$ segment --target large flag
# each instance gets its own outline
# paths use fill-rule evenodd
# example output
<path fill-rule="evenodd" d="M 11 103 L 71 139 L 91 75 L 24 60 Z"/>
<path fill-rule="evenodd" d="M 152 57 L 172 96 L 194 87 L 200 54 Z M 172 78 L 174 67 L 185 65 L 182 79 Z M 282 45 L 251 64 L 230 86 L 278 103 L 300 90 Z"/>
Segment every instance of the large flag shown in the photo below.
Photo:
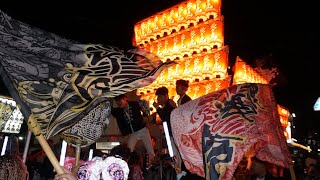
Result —
<path fill-rule="evenodd" d="M 62 135 L 65 140 L 74 144 L 88 145 L 94 142 L 100 137 L 103 128 L 108 122 L 108 118 L 110 114 L 110 107 L 109 98 L 119 95 L 150 84 L 156 79 L 163 69 L 172 64 L 172 61 L 164 63 L 155 55 L 143 50 L 137 49 L 133 49 L 126 52 L 115 47 L 96 44 L 80 44 L 77 42 L 63 38 L 14 19 L 9 16 L 0 10 L 0 75 L 15 101 L 20 105 L 23 114 L 27 119 L 32 113 L 40 125 L 42 133 L 47 139 L 58 134 Z"/>
<path fill-rule="evenodd" d="M 206 95 L 191 101 L 173 110 L 171 114 L 171 124 L 174 138 L 186 166 L 191 172 L 210 179 L 231 179 L 241 159 L 249 152 L 256 156 L 260 159 L 283 167 L 288 168 L 290 160 L 288 148 L 280 122 L 276 103 L 270 85 L 251 83 L 232 86 Z"/>

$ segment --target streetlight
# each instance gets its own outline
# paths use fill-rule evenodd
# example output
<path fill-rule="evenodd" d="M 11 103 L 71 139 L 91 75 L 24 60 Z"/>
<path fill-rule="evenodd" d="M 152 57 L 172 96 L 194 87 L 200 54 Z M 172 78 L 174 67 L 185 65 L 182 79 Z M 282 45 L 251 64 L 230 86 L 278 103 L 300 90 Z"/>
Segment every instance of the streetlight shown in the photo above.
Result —
<path fill-rule="evenodd" d="M 315 104 L 314 105 L 313 109 L 315 110 L 313 111 L 320 111 L 320 98 L 319 96 Z"/>

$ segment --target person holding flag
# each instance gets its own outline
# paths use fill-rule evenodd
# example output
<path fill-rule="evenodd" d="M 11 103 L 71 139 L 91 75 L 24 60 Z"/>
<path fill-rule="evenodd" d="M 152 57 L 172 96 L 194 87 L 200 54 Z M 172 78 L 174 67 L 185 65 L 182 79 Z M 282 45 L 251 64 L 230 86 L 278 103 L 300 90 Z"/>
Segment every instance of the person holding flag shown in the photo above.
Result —
<path fill-rule="evenodd" d="M 168 143 L 168 149 L 170 145 L 171 145 L 173 152 L 174 156 L 174 160 L 176 161 L 176 169 L 181 170 L 181 166 L 182 160 L 178 149 L 176 146 L 172 133 L 170 116 L 172 111 L 176 108 L 178 107 L 172 99 L 169 99 L 168 90 L 165 86 L 161 87 L 156 90 L 157 102 L 154 102 L 153 105 L 155 108 L 162 122 L 166 122 L 168 126 L 168 131 L 170 139 L 171 144 L 170 143 L 166 142 Z M 170 153 L 170 149 L 169 148 L 169 151 Z"/>

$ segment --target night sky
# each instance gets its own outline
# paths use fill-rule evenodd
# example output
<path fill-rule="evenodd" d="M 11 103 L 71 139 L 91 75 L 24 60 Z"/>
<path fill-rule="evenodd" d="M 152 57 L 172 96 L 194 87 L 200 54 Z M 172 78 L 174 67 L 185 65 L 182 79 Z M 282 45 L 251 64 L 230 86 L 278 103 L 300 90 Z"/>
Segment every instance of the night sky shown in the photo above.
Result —
<path fill-rule="evenodd" d="M 222 6 L 222 13 L 224 17 L 225 45 L 229 45 L 230 49 L 229 60 L 230 66 L 234 63 L 236 56 L 240 56 L 244 61 L 250 63 L 257 59 L 272 54 L 272 59 L 276 63 L 286 79 L 286 83 L 274 89 L 277 102 L 288 109 L 297 116 L 293 121 L 296 128 L 295 137 L 300 141 L 307 135 L 307 131 L 315 130 L 320 133 L 320 112 L 313 112 L 313 106 L 320 93 L 319 80 L 318 80 L 320 64 L 319 59 L 319 30 L 318 26 L 319 18 L 316 1 L 287 1 L 265 0 L 254 1 L 224 0 Z M 147 17 L 181 2 L 176 0 L 136 0 L 134 1 L 112 1 L 113 5 L 108 1 L 94 3 L 75 1 L 68 4 L 59 3 L 51 4 L 23 3 L 16 1 L 10 1 L 10 4 L 2 3 L 0 9 L 14 18 L 58 35 L 84 43 L 96 43 L 112 45 L 124 49 L 130 48 L 131 44 L 134 24 Z M 7 91 L 1 82 L 0 94 L 8 95 Z"/>

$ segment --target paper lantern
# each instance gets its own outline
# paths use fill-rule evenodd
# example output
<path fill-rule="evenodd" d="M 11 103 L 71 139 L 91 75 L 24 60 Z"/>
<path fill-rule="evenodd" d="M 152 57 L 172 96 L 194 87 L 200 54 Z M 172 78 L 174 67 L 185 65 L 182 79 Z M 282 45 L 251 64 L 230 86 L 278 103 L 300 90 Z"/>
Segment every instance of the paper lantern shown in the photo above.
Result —
<path fill-rule="evenodd" d="M 191 26 L 195 26 L 209 20 L 215 19 L 219 19 L 220 16 L 221 2 L 220 0 L 188 0 L 190 1 L 183 2 L 177 5 L 167 9 L 143 20 L 135 24 L 134 28 L 136 43 L 142 46 L 153 41 L 164 37 L 173 34 L 171 33 L 179 32 L 190 27 Z"/>

